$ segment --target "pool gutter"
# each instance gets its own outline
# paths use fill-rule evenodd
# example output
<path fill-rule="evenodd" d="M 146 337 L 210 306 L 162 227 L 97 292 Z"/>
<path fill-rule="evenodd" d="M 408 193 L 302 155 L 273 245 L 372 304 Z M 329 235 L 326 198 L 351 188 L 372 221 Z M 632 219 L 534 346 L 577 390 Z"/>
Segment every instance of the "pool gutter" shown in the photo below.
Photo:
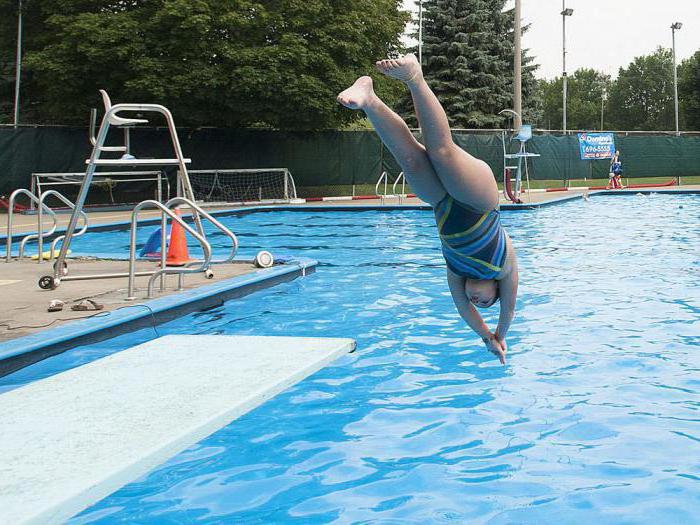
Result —
<path fill-rule="evenodd" d="M 102 341 L 124 333 L 158 325 L 190 313 L 219 306 L 228 300 L 240 297 L 314 272 L 318 261 L 306 258 L 294 258 L 280 265 L 198 287 L 141 303 L 127 306 L 115 310 L 15 339 L 0 343 L 0 377 L 44 359 L 80 345 Z"/>

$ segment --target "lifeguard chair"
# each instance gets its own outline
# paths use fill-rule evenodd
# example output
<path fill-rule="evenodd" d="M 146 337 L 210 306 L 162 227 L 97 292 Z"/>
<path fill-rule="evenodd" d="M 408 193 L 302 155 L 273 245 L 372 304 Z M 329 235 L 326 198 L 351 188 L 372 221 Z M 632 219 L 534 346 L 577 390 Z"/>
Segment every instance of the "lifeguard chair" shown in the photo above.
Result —
<path fill-rule="evenodd" d="M 100 151 L 105 152 L 123 152 L 121 160 L 130 160 L 135 158 L 130 151 L 130 129 L 136 125 L 148 123 L 148 120 L 142 119 L 120 117 L 116 114 L 110 111 L 112 107 L 111 99 L 105 90 L 101 89 L 99 91 L 102 97 L 104 107 L 104 111 L 110 126 L 117 127 L 123 129 L 124 135 L 124 146 L 100 146 Z M 95 136 L 97 111 L 92 108 L 90 122 L 90 142 L 95 147 L 97 143 Z"/>
<path fill-rule="evenodd" d="M 521 196 L 522 192 L 522 175 L 524 171 L 528 191 L 528 195 L 530 190 L 529 183 L 529 176 L 528 159 L 541 156 L 535 153 L 526 152 L 526 144 L 532 137 L 532 126 L 527 124 L 523 124 L 516 135 L 509 139 L 505 130 L 502 134 L 502 140 L 504 161 L 503 182 L 504 196 L 513 203 L 522 204 Z M 514 153 L 509 153 L 510 145 L 516 140 L 519 144 L 518 151 Z"/>

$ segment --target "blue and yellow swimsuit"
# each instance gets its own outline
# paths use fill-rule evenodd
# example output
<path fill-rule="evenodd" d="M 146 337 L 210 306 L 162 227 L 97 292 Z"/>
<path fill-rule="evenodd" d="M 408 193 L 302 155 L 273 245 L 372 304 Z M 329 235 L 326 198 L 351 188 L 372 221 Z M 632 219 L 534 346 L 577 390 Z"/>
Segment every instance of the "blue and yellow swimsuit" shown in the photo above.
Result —
<path fill-rule="evenodd" d="M 506 236 L 501 224 L 498 209 L 484 213 L 476 211 L 446 195 L 435 207 L 435 214 L 444 257 L 448 268 L 454 273 L 460 276 L 473 279 L 494 279 L 501 272 L 506 259 Z"/>

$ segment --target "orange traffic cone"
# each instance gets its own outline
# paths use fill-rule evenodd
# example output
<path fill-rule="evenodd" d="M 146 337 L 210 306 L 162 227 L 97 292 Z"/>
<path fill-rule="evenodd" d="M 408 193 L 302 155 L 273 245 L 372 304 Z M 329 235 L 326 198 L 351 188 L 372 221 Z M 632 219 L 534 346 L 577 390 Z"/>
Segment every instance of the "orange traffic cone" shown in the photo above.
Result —
<path fill-rule="evenodd" d="M 173 220 L 171 226 L 170 242 L 168 248 L 166 262 L 166 266 L 183 266 L 190 261 L 188 252 L 187 241 L 185 231 L 179 223 Z M 179 209 L 175 209 L 175 212 L 178 217 L 182 214 Z"/>

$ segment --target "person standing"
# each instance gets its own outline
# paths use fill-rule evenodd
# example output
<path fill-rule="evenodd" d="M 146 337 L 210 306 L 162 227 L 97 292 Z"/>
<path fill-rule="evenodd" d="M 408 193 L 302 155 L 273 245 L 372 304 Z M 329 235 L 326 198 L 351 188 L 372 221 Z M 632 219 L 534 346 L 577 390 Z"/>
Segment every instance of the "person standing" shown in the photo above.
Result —
<path fill-rule="evenodd" d="M 610 166 L 609 177 L 608 189 L 622 189 L 621 177 L 623 169 L 622 167 L 622 163 L 620 159 L 620 153 L 618 149 L 611 160 Z"/>

